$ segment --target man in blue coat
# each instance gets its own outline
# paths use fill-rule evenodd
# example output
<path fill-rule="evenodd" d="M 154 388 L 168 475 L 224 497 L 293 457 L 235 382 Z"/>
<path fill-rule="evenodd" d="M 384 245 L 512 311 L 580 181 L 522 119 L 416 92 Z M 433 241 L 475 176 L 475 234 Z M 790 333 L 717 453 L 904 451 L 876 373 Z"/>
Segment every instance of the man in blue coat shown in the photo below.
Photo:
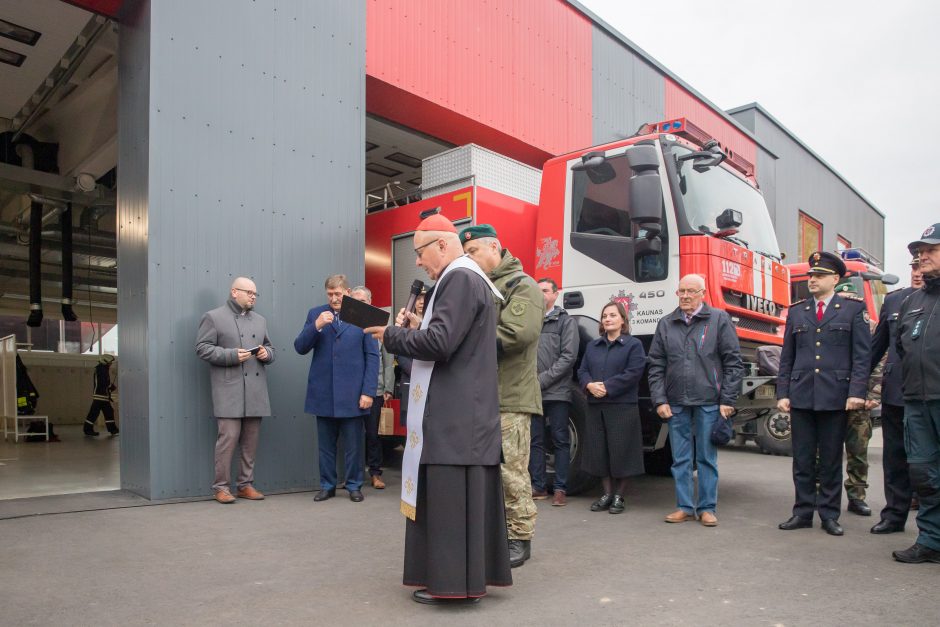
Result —
<path fill-rule="evenodd" d="M 341 436 L 343 441 L 346 484 L 350 499 L 355 503 L 363 500 L 361 489 L 363 478 L 362 449 L 364 434 L 364 418 L 370 411 L 374 396 L 379 364 L 378 342 L 357 327 L 342 321 L 340 310 L 343 296 L 350 293 L 345 275 L 334 275 L 327 278 L 325 285 L 328 303 L 310 310 L 303 329 L 294 341 L 295 350 L 302 355 L 313 352 L 308 378 L 305 412 L 317 416 L 320 482 L 320 490 L 313 500 L 320 502 L 334 496 L 337 480 L 336 463 L 337 441 Z"/>
<path fill-rule="evenodd" d="M 847 426 L 847 411 L 864 409 L 869 380 L 871 339 L 868 316 L 864 301 L 855 296 L 835 297 L 835 286 L 847 272 L 843 259 L 832 253 L 819 251 L 810 255 L 807 285 L 812 298 L 793 303 L 789 309 L 777 381 L 778 409 L 791 415 L 795 501 L 790 519 L 779 525 L 782 530 L 812 527 L 814 513 L 818 511 L 824 529 L 829 535 L 840 536 L 844 533 L 838 521 L 841 510 L 842 486 L 842 454 Z"/>

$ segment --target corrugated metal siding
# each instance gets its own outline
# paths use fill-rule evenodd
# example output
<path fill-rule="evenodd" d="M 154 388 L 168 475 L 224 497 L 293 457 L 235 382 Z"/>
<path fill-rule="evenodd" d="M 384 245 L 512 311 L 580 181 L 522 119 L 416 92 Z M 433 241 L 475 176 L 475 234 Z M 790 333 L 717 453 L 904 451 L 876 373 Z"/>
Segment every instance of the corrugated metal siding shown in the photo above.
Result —
<path fill-rule="evenodd" d="M 756 143 L 735 127 L 725 118 L 668 77 L 665 80 L 665 118 L 685 117 L 707 132 L 721 143 L 723 147 L 729 148 L 756 166 L 757 162 Z"/>
<path fill-rule="evenodd" d="M 147 309 L 148 263 L 147 250 L 148 232 L 149 104 L 147 88 L 150 75 L 150 13 L 148 4 L 138 4 L 125 14 L 119 33 L 119 73 L 118 168 L 121 174 L 118 190 L 117 217 L 118 309 L 120 314 L 118 376 L 120 387 L 120 450 L 122 487 L 150 498 L 150 468 L 149 393 L 147 356 L 148 318 Z"/>
<path fill-rule="evenodd" d="M 474 0 L 369 0 L 367 10 L 367 72 L 370 76 L 417 95 L 426 100 L 480 122 L 554 155 L 591 144 L 591 22 L 561 0 L 504 0 L 481 2 Z"/>
<path fill-rule="evenodd" d="M 594 25 L 592 32 L 592 143 L 596 145 L 627 137 L 633 134 L 641 124 L 659 121 L 665 118 L 664 109 L 665 88 L 663 75 L 622 44 L 614 39 L 603 30 Z"/>
<path fill-rule="evenodd" d="M 779 157 L 776 163 L 775 225 L 780 246 L 792 263 L 798 260 L 798 212 L 802 210 L 823 223 L 823 247 L 828 250 L 836 250 L 836 236 L 841 235 L 850 240 L 853 246 L 864 248 L 880 259 L 884 260 L 884 218 L 828 168 L 823 165 L 763 114 L 757 111 L 755 135 Z"/>
<path fill-rule="evenodd" d="M 206 365 L 194 355 L 194 338 L 201 314 L 225 302 L 232 279 L 240 274 L 251 276 L 259 287 L 258 312 L 265 316 L 278 356 L 268 372 L 273 416 L 264 421 L 256 471 L 260 490 L 312 489 L 317 483 L 315 422 L 302 413 L 309 359 L 295 355 L 292 345 L 309 308 L 322 303 L 324 276 L 341 271 L 357 283 L 364 274 L 363 248 L 365 8 L 364 1 L 335 0 L 313 3 L 295 0 L 227 4 L 223 12 L 213 3 L 185 3 L 180 0 L 151 4 L 149 224 L 147 268 L 121 269 L 148 276 L 147 342 L 152 499 L 205 494 L 212 479 L 212 454 L 215 432 Z M 145 350 L 121 345 L 122 362 L 127 350 Z"/>

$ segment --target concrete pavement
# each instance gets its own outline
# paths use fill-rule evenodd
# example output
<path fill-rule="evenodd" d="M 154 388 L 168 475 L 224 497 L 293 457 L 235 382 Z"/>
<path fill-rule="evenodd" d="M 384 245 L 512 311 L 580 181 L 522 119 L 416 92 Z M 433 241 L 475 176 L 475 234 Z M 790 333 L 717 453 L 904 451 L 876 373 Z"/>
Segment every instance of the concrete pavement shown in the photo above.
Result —
<path fill-rule="evenodd" d="M 818 528 L 782 533 L 775 525 L 789 516 L 792 499 L 789 458 L 763 456 L 751 446 L 720 452 L 719 526 L 708 530 L 697 523 L 665 524 L 661 518 L 675 508 L 671 478 L 643 477 L 631 483 L 624 515 L 588 512 L 593 496 L 571 497 L 567 508 L 554 508 L 541 500 L 532 560 L 514 572 L 515 586 L 494 590 L 475 607 L 441 608 L 417 605 L 400 583 L 404 520 L 398 512 L 398 472 L 386 472 L 391 488 L 380 492 L 365 487 L 366 501 L 354 505 L 342 490 L 334 500 L 314 504 L 311 493 L 272 496 L 261 502 L 240 501 L 229 507 L 206 501 L 1 519 L 0 625 L 283 625 L 306 624 L 353 625 L 563 625 L 811 625 L 906 625 L 935 623 L 937 613 L 935 597 L 940 565 L 902 565 L 891 560 L 890 551 L 910 546 L 916 535 L 912 516 L 906 533 L 875 537 L 867 532 L 876 519 L 843 514 L 844 538 L 829 537 Z M 883 506 L 879 448 L 872 448 L 872 485 L 869 502 L 876 511 Z M 265 460 L 258 460 L 258 474 L 263 477 Z"/>

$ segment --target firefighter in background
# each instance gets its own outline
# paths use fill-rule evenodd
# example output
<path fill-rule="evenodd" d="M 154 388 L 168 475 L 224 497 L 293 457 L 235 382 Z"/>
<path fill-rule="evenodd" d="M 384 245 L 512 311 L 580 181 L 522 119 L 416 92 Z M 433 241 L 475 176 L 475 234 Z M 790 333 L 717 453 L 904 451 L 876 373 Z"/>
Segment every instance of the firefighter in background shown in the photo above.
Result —
<path fill-rule="evenodd" d="M 89 436 L 98 436 L 99 432 L 94 429 L 99 413 L 104 413 L 106 428 L 111 436 L 118 435 L 119 430 L 116 424 L 111 393 L 117 388 L 111 381 L 110 368 L 115 359 L 112 355 L 104 355 L 99 360 L 98 364 L 95 368 L 93 382 L 93 400 L 84 424 L 84 435 Z"/>

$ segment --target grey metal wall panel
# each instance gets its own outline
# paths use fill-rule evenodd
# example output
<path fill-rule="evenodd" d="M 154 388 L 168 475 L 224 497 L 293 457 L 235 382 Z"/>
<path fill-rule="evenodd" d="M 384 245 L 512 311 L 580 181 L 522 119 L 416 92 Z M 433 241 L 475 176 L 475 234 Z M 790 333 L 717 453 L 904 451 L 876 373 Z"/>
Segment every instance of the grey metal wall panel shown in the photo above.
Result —
<path fill-rule="evenodd" d="M 147 88 L 150 75 L 150 10 L 145 3 L 127 5 L 119 33 L 119 141 L 118 168 L 121 173 L 121 184 L 118 190 L 117 219 L 118 306 L 121 317 L 118 331 L 121 356 L 118 362 L 118 378 L 121 388 L 121 438 L 120 455 L 122 487 L 150 498 L 150 438 L 147 334 L 148 330 L 147 303 L 148 270 L 147 237 L 149 152 L 149 102 Z"/>
<path fill-rule="evenodd" d="M 149 497 L 153 499 L 205 494 L 212 481 L 212 454 L 215 432 L 206 367 L 193 353 L 195 333 L 202 312 L 224 303 L 232 279 L 240 274 L 253 277 L 261 294 L 256 308 L 266 319 L 279 356 L 268 372 L 273 416 L 264 420 L 256 470 L 259 489 L 273 491 L 311 488 L 317 485 L 315 419 L 302 414 L 309 357 L 296 356 L 292 344 L 310 307 L 324 302 L 322 282 L 327 274 L 343 271 L 356 283 L 364 276 L 363 228 L 365 69 L 365 3 L 361 0 L 235 2 L 160 1 L 149 4 L 151 17 L 149 116 L 150 157 L 147 225 L 148 316 L 147 353 L 151 465 Z"/>
<path fill-rule="evenodd" d="M 633 134 L 642 123 L 660 121 L 664 116 L 665 81 L 663 75 L 638 55 L 595 25 L 592 30 L 592 123 L 593 143 L 598 144 L 624 138 Z"/>
<path fill-rule="evenodd" d="M 758 146 L 757 151 L 757 164 L 756 162 L 758 184 L 765 199 L 772 221 L 776 222 L 776 205 L 777 197 L 776 166 L 777 158 L 762 148 Z"/>
<path fill-rule="evenodd" d="M 781 249 L 786 252 L 789 260 L 797 261 L 799 240 L 799 210 L 807 213 L 823 224 L 823 247 L 828 250 L 836 250 L 837 235 L 845 237 L 855 246 L 864 248 L 880 259 L 884 260 L 884 217 L 839 177 L 794 140 L 775 123 L 757 110 L 755 120 L 755 133 L 777 156 L 775 172 L 775 225 Z"/>

